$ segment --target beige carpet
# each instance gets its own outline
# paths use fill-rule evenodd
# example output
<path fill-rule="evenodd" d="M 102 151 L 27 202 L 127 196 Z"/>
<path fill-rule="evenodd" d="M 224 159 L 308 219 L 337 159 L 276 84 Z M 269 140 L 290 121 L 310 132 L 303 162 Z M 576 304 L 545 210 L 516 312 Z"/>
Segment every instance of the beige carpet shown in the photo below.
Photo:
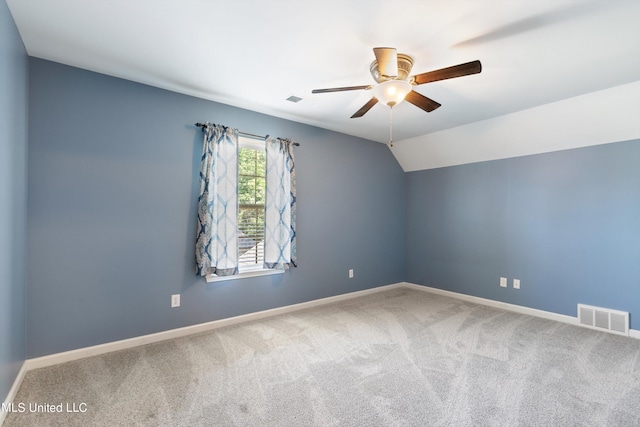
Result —
<path fill-rule="evenodd" d="M 8 413 L 5 426 L 124 426 L 147 425 L 176 426 L 630 426 L 640 426 L 640 341 L 407 289 L 395 289 L 352 300 L 187 337 L 103 355 L 28 372 L 14 402 L 14 408 L 24 407 L 26 411 Z M 31 411 L 37 404 L 62 405 L 63 412 Z"/>

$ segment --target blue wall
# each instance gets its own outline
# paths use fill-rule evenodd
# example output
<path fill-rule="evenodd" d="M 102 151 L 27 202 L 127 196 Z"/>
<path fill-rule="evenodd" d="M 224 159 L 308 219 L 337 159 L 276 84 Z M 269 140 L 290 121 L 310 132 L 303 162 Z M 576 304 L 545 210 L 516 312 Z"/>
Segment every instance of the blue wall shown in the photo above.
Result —
<path fill-rule="evenodd" d="M 24 297 L 25 275 L 26 203 L 27 132 L 28 68 L 27 55 L 5 1 L 1 0 L 0 5 L 0 260 L 0 402 L 4 401 L 25 358 L 25 302 Z"/>
<path fill-rule="evenodd" d="M 545 154 L 408 173 L 406 187 L 406 227 L 407 281 L 476 296 L 573 316 L 577 315 L 577 302 L 631 312 L 631 328 L 640 330 L 640 141 L 629 141 Z M 499 276 L 509 277 L 509 289 L 498 287 Z M 512 289 L 512 278 L 521 279 L 521 290 Z"/>
<path fill-rule="evenodd" d="M 404 280 L 404 173 L 386 146 L 337 133 L 66 66 L 30 58 L 28 220 L 27 357 L 35 357 L 189 325 L 398 282 Z M 209 284 L 195 276 L 194 253 L 197 180 L 203 133 L 192 124 L 206 120 L 231 126 L 245 132 L 289 137 L 302 144 L 296 150 L 298 197 L 298 267 L 282 275 Z M 170 309 L 170 294 L 182 293 L 182 307 Z M 356 270 L 354 279 L 347 279 L 348 268 Z"/>
<path fill-rule="evenodd" d="M 632 312 L 632 327 L 640 330 L 640 245 L 636 244 L 640 231 L 640 141 L 634 141 L 404 174 L 387 148 L 381 144 L 38 59 L 29 59 L 29 123 L 28 192 L 24 189 L 26 121 L 26 65 L 24 50 L 10 21 L 10 46 L 1 50 L 11 61 L 2 61 L 0 84 L 8 86 L 15 99 L 0 107 L 3 124 L 2 159 L 14 185 L 3 184 L 0 230 L 12 236 L 0 249 L 0 262 L 4 263 L 0 301 L 11 321 L 0 326 L 0 387 L 8 388 L 24 355 L 24 315 L 26 318 L 26 358 L 45 355 L 397 282 L 406 281 L 574 316 L 578 302 Z M 299 267 L 282 275 L 207 284 L 194 273 L 195 204 L 202 134 L 192 123 L 207 120 L 236 127 L 245 132 L 289 137 L 303 144 L 297 148 Z M 25 316 L 23 295 L 25 193 L 28 197 L 27 311 Z M 182 308 L 169 309 L 170 294 L 182 293 Z M 510 278 L 508 289 L 497 286 L 500 275 Z M 522 290 L 511 288 L 513 277 L 522 280 Z M 355 279 L 347 279 L 347 269 L 355 269 Z"/>

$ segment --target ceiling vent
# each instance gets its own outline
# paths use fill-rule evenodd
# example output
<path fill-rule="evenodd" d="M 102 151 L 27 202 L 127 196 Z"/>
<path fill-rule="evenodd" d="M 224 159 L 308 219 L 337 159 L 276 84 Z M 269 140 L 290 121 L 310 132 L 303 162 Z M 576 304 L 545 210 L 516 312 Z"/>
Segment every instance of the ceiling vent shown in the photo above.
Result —
<path fill-rule="evenodd" d="M 629 336 L 629 313 L 621 311 L 597 307 L 580 304 L 578 304 L 578 318 L 579 324 L 589 328 L 625 336 Z"/>
<path fill-rule="evenodd" d="M 296 103 L 300 102 L 303 98 L 293 95 L 292 95 L 287 98 L 286 99 L 286 100 L 291 102 Z"/>

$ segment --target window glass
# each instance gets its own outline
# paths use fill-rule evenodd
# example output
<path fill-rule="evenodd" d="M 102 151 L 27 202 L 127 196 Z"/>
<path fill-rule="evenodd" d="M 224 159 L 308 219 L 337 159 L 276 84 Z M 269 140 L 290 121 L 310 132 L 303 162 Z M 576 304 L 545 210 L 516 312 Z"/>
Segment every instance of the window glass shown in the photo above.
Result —
<path fill-rule="evenodd" d="M 259 145 L 254 141 L 245 141 L 241 138 L 238 156 L 238 201 L 239 205 L 238 216 L 238 231 L 239 263 L 240 271 L 244 271 L 263 267 L 264 247 L 265 175 L 266 157 L 263 144 Z"/>

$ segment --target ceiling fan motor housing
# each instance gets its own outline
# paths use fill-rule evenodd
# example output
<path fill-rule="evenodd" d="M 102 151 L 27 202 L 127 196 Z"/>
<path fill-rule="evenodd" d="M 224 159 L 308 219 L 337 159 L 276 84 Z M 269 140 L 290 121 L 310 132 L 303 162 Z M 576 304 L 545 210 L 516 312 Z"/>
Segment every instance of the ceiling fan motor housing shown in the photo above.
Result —
<path fill-rule="evenodd" d="M 408 80 L 410 74 L 412 69 L 413 63 L 413 58 L 408 55 L 399 53 L 397 54 L 398 76 L 396 77 L 390 78 L 382 75 L 380 72 L 377 59 L 373 61 L 370 66 L 370 72 L 375 81 L 379 83 L 386 81 L 390 79 L 399 80 Z"/>

